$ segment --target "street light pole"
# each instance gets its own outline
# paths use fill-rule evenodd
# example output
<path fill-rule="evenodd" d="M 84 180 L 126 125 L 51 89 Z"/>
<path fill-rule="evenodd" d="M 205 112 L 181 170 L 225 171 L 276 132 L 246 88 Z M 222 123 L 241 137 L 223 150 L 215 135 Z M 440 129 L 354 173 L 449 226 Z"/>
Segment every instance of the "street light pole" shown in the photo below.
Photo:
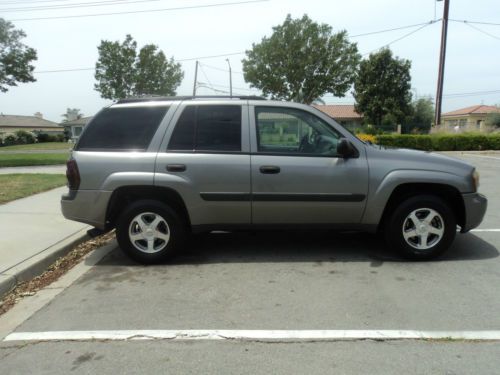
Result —
<path fill-rule="evenodd" d="M 198 66 L 198 61 L 196 61 L 195 70 L 194 84 L 193 89 L 193 97 L 196 96 L 197 82 Z"/>
<path fill-rule="evenodd" d="M 228 64 L 229 68 L 229 72 L 230 88 L 230 97 L 232 97 L 233 96 L 232 91 L 232 71 L 229 59 L 227 58 L 226 60 Z"/>
<path fill-rule="evenodd" d="M 446 53 L 447 33 L 448 24 L 449 4 L 449 0 L 444 0 L 444 8 L 442 22 L 442 26 L 441 43 L 439 65 L 436 98 L 435 121 L 435 125 L 440 125 L 441 121 L 442 98 L 443 92 L 443 85 L 445 62 Z M 443 0 L 436 0 L 441 1 Z"/>

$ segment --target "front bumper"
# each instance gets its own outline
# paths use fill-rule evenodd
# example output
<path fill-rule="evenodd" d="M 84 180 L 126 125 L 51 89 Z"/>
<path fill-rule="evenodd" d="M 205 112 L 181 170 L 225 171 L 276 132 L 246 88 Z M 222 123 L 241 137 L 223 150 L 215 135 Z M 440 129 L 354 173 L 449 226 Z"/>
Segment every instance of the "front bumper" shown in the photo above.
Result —
<path fill-rule="evenodd" d="M 479 226 L 483 219 L 487 208 L 487 199 L 484 195 L 477 193 L 469 193 L 465 194 L 462 194 L 465 210 L 465 223 L 461 229 L 461 233 L 465 233 L 478 226 Z"/>

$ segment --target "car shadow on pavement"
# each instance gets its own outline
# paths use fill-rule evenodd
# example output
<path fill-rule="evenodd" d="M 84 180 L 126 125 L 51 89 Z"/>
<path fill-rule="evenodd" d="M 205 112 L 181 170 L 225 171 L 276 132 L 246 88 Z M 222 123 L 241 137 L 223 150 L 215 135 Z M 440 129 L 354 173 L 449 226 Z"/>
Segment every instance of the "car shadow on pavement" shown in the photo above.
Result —
<path fill-rule="evenodd" d="M 371 267 L 379 267 L 385 262 L 407 262 L 391 251 L 380 237 L 373 234 L 359 233 L 298 232 L 274 231 L 272 232 L 244 233 L 213 233 L 193 236 L 187 245 L 186 249 L 165 263 L 172 265 L 194 265 L 220 263 L 237 263 L 310 262 L 370 262 Z M 452 246 L 445 255 L 433 262 L 489 259 L 499 257 L 499 252 L 495 246 L 473 234 L 458 234 Z M 128 266 L 139 265 L 124 254 L 118 247 L 98 264 L 103 265 L 119 265 Z"/>

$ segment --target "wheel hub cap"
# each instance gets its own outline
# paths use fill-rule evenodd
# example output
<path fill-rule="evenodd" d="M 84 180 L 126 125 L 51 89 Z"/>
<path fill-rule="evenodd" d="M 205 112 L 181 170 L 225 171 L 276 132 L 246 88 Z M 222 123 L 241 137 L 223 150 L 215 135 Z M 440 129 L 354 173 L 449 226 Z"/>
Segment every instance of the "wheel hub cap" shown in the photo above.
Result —
<path fill-rule="evenodd" d="M 404 238 L 407 244 L 418 250 L 427 250 L 437 245 L 441 240 L 444 234 L 445 227 L 443 218 L 441 216 L 436 210 L 429 208 L 420 208 L 411 212 L 404 221 L 402 230 Z"/>
<path fill-rule="evenodd" d="M 130 222 L 129 229 L 129 239 L 135 248 L 142 252 L 149 253 L 155 253 L 164 249 L 167 245 L 170 239 L 170 229 L 167 222 L 163 217 L 156 213 L 150 212 L 145 212 L 138 215 Z"/>

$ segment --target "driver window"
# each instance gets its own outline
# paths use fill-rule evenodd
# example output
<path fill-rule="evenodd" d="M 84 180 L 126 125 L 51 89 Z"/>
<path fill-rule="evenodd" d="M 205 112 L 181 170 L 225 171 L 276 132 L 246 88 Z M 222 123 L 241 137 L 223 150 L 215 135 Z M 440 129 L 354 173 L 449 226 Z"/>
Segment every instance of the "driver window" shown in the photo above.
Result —
<path fill-rule="evenodd" d="M 340 135 L 331 127 L 326 123 L 317 117 L 305 111 L 290 108 L 270 107 L 256 107 L 255 112 L 256 119 L 258 151 L 265 153 L 302 154 L 333 156 L 337 155 L 336 149 Z"/>

